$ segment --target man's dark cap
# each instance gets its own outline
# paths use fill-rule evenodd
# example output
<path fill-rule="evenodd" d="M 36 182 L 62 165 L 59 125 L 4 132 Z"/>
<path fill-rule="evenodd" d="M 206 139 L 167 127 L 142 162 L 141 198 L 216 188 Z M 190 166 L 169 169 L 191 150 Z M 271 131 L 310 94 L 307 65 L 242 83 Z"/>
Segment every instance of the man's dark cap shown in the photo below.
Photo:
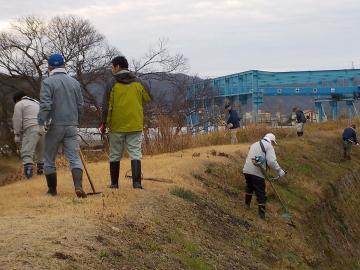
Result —
<path fill-rule="evenodd" d="M 19 91 L 17 92 L 13 95 L 13 99 L 14 103 L 15 103 L 20 100 L 25 96 L 26 96 L 25 92 L 23 91 Z"/>

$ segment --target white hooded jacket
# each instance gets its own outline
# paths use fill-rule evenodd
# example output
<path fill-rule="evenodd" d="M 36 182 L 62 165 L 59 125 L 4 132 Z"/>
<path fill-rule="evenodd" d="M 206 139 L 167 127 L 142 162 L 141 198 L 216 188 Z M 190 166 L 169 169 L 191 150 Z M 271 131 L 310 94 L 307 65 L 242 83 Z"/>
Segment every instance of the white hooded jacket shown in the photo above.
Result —
<path fill-rule="evenodd" d="M 261 140 L 264 146 L 266 154 L 262 151 L 259 141 L 251 145 L 250 149 L 248 154 L 243 168 L 243 172 L 244 174 L 248 174 L 255 175 L 259 177 L 264 178 L 264 176 L 261 171 L 261 169 L 253 164 L 252 159 L 256 157 L 254 156 L 259 156 L 266 157 L 267 164 L 270 168 L 274 170 L 279 174 L 281 170 L 282 170 L 277 161 L 275 152 L 274 148 L 269 139 L 265 137 Z M 266 165 L 263 165 L 265 170 Z"/>
<path fill-rule="evenodd" d="M 25 95 L 22 99 L 15 104 L 13 118 L 13 124 L 14 134 L 16 135 L 20 135 L 23 131 L 29 127 L 33 126 L 38 125 L 38 120 L 39 106 L 39 102 L 36 100 L 26 96 Z"/>

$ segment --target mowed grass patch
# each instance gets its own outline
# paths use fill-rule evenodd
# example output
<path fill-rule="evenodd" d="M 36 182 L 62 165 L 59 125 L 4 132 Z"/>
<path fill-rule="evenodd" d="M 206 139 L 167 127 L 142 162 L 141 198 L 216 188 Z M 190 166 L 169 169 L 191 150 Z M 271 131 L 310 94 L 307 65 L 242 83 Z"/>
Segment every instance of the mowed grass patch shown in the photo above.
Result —
<path fill-rule="evenodd" d="M 175 187 L 170 190 L 170 194 L 171 194 L 178 197 L 190 202 L 195 202 L 198 200 L 198 196 L 193 192 L 190 190 L 186 189 L 182 187 Z"/>

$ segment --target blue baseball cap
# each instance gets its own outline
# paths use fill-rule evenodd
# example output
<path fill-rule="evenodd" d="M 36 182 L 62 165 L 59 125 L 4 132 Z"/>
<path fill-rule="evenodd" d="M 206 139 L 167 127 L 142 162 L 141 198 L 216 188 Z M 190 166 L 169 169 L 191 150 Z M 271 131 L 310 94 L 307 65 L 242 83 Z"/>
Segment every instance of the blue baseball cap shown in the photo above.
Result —
<path fill-rule="evenodd" d="M 63 56 L 59 54 L 52 54 L 48 59 L 48 65 L 52 67 L 59 67 L 64 65 L 65 63 Z"/>

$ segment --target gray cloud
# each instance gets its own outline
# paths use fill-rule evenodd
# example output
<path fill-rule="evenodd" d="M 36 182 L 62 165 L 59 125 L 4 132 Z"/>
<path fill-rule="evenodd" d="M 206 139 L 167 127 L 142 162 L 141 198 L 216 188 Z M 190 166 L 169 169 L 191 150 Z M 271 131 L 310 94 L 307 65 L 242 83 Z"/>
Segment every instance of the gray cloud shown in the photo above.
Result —
<path fill-rule="evenodd" d="M 251 0 L 199 0 L 174 0 L 170 1 L 160 0 L 125 0 L 121 1 L 107 0 L 93 0 L 35 1 L 0 1 L 0 28 L 8 21 L 19 16 L 33 14 L 48 16 L 70 13 L 85 17 L 92 21 L 99 30 L 106 35 L 110 43 L 116 46 L 128 57 L 139 57 L 160 37 L 168 37 L 170 41 L 169 45 L 173 51 L 180 52 L 189 58 L 193 73 L 197 73 L 203 76 L 213 76 L 239 72 L 250 69 L 285 70 L 349 68 L 353 60 L 356 66 L 360 68 L 360 54 L 358 48 L 360 37 L 356 28 L 360 21 L 360 2 L 356 0 L 330 0 L 324 1 L 302 0 Z"/>

